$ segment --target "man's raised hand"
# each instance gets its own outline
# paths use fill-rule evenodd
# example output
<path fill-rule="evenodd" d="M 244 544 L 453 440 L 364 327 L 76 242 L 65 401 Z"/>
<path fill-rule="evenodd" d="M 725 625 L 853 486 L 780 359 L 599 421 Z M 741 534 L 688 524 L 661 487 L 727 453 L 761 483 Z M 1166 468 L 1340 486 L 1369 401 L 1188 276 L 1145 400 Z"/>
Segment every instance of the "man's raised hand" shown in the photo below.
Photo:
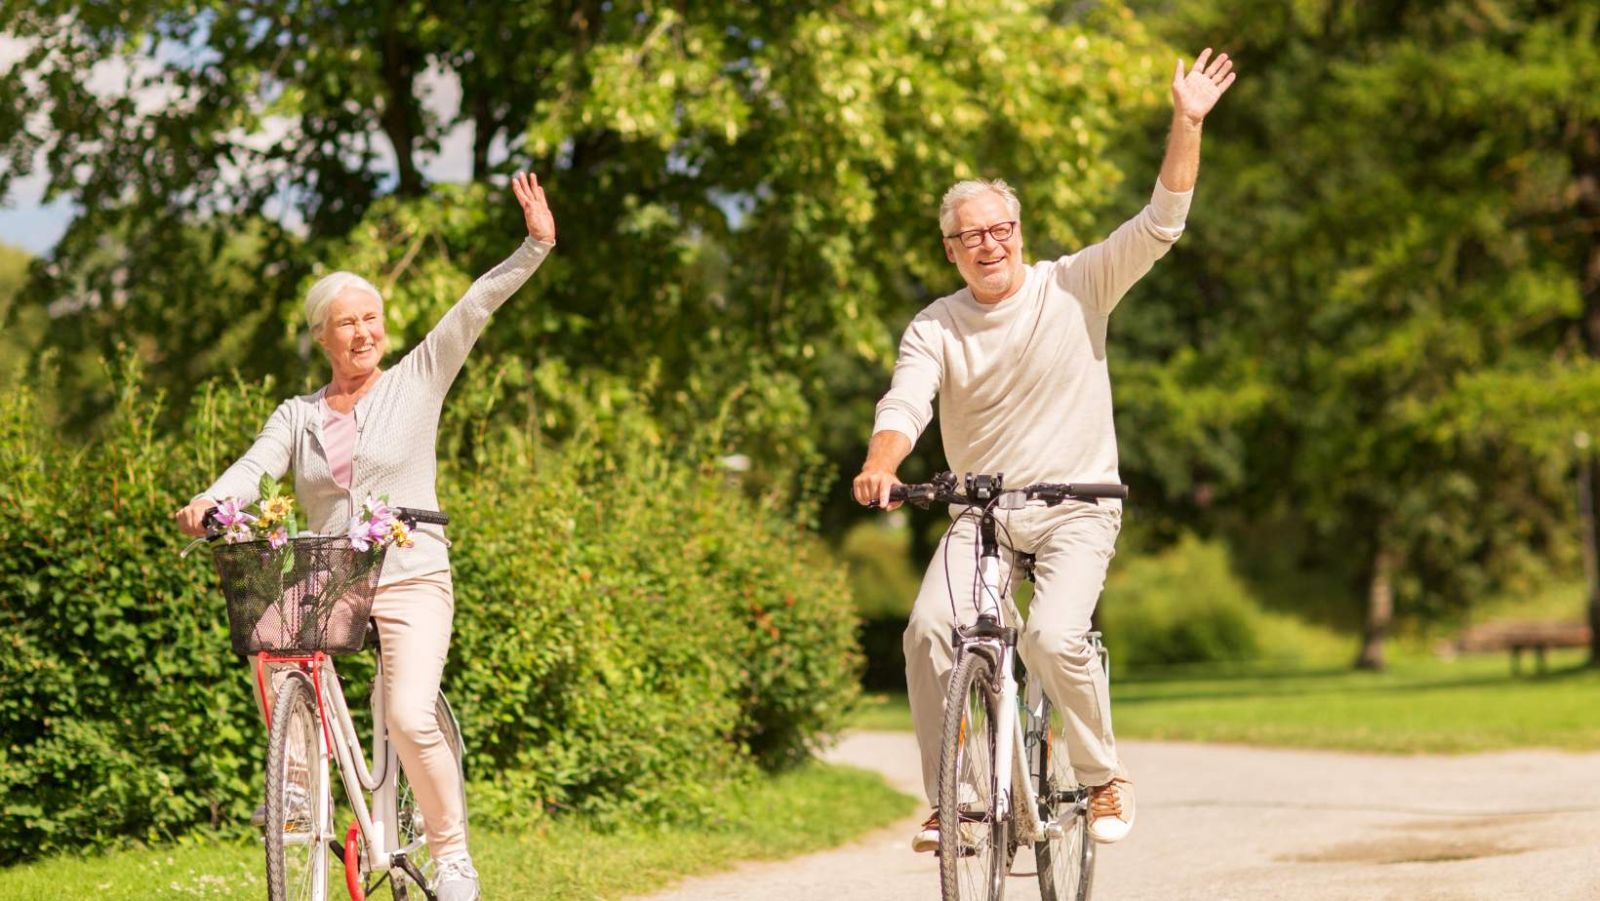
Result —
<path fill-rule="evenodd" d="M 1232 72 L 1232 61 L 1225 52 L 1211 59 L 1211 48 L 1207 48 L 1198 55 L 1193 67 L 1186 73 L 1181 57 L 1177 62 L 1172 88 L 1175 112 L 1194 125 L 1199 125 L 1234 81 L 1237 73 Z"/>

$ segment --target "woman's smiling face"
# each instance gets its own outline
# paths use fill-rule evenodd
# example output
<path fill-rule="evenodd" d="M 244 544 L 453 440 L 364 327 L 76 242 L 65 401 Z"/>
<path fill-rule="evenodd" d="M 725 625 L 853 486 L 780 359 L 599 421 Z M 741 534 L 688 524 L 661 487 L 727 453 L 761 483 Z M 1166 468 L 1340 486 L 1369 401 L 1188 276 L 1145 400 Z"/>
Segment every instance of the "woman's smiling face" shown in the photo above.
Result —
<path fill-rule="evenodd" d="M 356 288 L 346 288 L 331 303 L 318 340 L 328 357 L 336 376 L 346 379 L 368 375 L 380 364 L 386 348 L 386 335 L 381 301 L 369 292 Z"/>

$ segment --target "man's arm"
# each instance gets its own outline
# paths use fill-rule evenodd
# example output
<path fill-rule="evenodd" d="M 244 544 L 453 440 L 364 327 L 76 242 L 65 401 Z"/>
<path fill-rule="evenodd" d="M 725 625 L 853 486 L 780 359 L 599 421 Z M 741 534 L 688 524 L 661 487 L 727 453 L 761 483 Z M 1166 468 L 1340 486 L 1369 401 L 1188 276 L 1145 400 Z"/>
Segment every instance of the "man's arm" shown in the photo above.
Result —
<path fill-rule="evenodd" d="M 1230 58 L 1225 52 L 1210 60 L 1211 48 L 1206 48 L 1197 58 L 1192 69 L 1185 73 L 1182 59 L 1178 59 L 1172 86 L 1174 114 L 1160 176 L 1161 182 L 1169 191 L 1180 194 L 1192 190 L 1197 180 L 1203 120 L 1235 79 Z"/>
<path fill-rule="evenodd" d="M 924 313 L 913 320 L 903 335 L 889 391 L 879 403 L 866 459 L 852 486 L 853 498 L 865 506 L 875 501 L 886 510 L 900 505 L 889 503 L 889 489 L 900 482 L 895 473 L 933 417 L 932 403 L 943 377 L 937 324 Z"/>
<path fill-rule="evenodd" d="M 1102 241 L 1058 262 L 1054 274 L 1064 289 L 1086 301 L 1102 315 L 1109 315 L 1123 296 L 1181 236 L 1198 171 L 1202 122 L 1235 77 L 1230 59 L 1224 53 L 1208 63 L 1211 52 L 1208 48 L 1198 56 L 1194 67 L 1185 73 L 1182 59 L 1178 60 L 1172 86 L 1174 114 L 1163 165 L 1149 205 Z"/>

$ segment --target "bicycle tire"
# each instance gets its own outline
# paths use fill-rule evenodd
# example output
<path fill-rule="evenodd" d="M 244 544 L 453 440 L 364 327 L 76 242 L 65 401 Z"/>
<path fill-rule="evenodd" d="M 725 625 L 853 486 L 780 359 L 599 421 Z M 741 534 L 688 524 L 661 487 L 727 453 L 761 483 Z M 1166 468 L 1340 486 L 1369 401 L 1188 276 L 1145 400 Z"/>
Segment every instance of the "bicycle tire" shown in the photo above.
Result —
<path fill-rule="evenodd" d="M 1055 817 L 1061 824 L 1061 836 L 1053 838 L 1047 835 L 1035 843 L 1036 870 L 1042 901 L 1089 901 L 1096 849 L 1087 832 L 1087 812 L 1078 795 L 1079 786 L 1069 764 L 1050 739 L 1053 707 L 1046 698 L 1043 707 L 1043 734 L 1036 751 L 1034 773 L 1039 800 L 1041 822 Z"/>
<path fill-rule="evenodd" d="M 1001 901 L 1009 868 L 1009 823 L 995 817 L 994 751 L 997 737 L 996 721 L 1000 700 L 994 689 L 994 663 L 981 653 L 968 653 L 960 660 L 949 684 L 942 735 L 939 793 L 941 890 L 944 901 Z M 968 788 L 970 797 L 963 803 L 963 787 Z"/>
<path fill-rule="evenodd" d="M 402 848 L 420 840 L 421 844 L 409 856 L 425 878 L 431 881 L 434 875 L 434 861 L 425 837 L 425 822 L 418 807 L 409 781 L 402 766 L 397 776 L 397 839 Z M 463 831 L 467 829 L 464 764 L 464 744 L 458 722 L 446 697 L 441 690 L 436 699 L 436 716 L 447 747 L 455 758 L 463 819 Z M 391 881 L 393 895 L 396 901 L 407 901 L 412 895 L 410 881 L 399 869 L 393 869 Z M 424 893 L 418 892 L 417 897 L 426 897 Z"/>
<path fill-rule="evenodd" d="M 313 686 L 302 673 L 289 673 L 275 694 L 267 760 L 265 842 L 269 901 L 327 901 L 327 868 L 330 807 Z"/>

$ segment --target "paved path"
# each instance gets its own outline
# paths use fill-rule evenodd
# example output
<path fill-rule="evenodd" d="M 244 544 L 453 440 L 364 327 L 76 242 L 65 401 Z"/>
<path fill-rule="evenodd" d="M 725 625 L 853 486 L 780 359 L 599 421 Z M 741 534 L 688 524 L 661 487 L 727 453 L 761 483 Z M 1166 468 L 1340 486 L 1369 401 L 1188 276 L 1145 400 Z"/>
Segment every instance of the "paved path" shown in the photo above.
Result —
<path fill-rule="evenodd" d="M 1469 899 L 1600 899 L 1600 754 L 1529 751 L 1463 756 L 1386 756 L 1177 743 L 1124 743 L 1121 748 L 1140 786 L 1138 822 L 1131 838 L 1100 853 L 1095 885 L 1096 899 L 1388 899 L 1418 901 Z M 909 852 L 909 839 L 922 814 L 842 848 L 782 862 L 745 864 L 727 873 L 686 881 L 648 901 L 818 901 L 925 901 L 939 897 L 935 859 Z M 899 789 L 920 797 L 914 741 L 909 733 L 857 733 L 845 739 L 828 758 L 881 772 Z M 1034 879 L 1017 875 L 1008 882 L 1007 901 L 1037 901 Z M 1015 863 L 1017 873 L 1032 873 L 1032 857 L 1024 852 Z"/>

